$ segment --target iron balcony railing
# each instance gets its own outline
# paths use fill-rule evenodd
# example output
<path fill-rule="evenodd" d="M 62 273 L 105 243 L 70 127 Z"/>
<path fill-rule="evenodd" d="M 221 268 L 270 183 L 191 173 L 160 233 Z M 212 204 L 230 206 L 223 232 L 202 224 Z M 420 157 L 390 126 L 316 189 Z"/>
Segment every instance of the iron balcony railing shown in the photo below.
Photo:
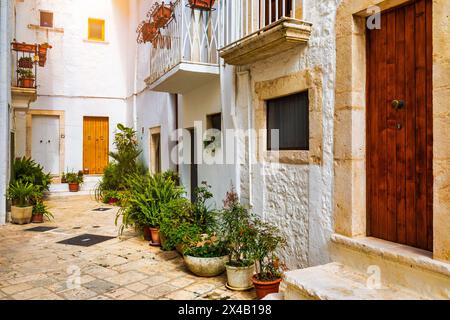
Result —
<path fill-rule="evenodd" d="M 220 17 L 222 0 L 215 1 L 212 10 L 200 10 L 189 7 L 189 0 L 177 0 L 173 5 L 173 18 L 165 27 L 160 29 L 160 33 L 156 40 L 152 43 L 150 58 L 150 76 L 146 82 L 152 84 L 180 63 L 190 63 L 210 65 L 218 65 L 219 61 L 218 49 L 221 41 L 220 36 Z"/>
<path fill-rule="evenodd" d="M 224 9 L 221 12 L 221 18 L 223 29 L 223 38 L 221 43 L 221 47 L 237 41 L 262 29 L 268 26 L 284 17 L 288 17 L 296 19 L 301 19 L 300 14 L 302 0 L 223 0 L 223 5 Z"/>

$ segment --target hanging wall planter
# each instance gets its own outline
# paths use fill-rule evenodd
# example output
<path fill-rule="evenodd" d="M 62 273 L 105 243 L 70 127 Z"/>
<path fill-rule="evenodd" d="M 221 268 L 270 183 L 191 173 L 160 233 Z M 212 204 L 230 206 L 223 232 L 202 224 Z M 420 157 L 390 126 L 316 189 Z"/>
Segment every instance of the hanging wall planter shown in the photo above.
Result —
<path fill-rule="evenodd" d="M 189 7 L 191 7 L 193 9 L 204 10 L 208 10 L 208 11 L 212 10 L 213 7 L 215 3 L 215 0 L 189 0 Z"/>
<path fill-rule="evenodd" d="M 33 60 L 31 57 L 21 57 L 18 62 L 19 68 L 32 69 L 34 65 Z"/>
<path fill-rule="evenodd" d="M 172 3 L 169 4 L 171 5 L 165 5 L 163 1 L 161 4 L 156 3 L 154 8 L 151 14 L 152 19 L 155 24 L 157 28 L 162 28 L 166 26 L 172 17 L 173 7 Z"/>
<path fill-rule="evenodd" d="M 44 67 L 47 60 L 47 50 L 53 48 L 47 43 L 45 43 L 38 46 L 39 64 L 40 67 Z"/>
<path fill-rule="evenodd" d="M 35 53 L 36 51 L 36 45 L 32 44 L 28 44 L 24 43 L 13 42 L 12 45 L 13 50 L 22 52 Z"/>

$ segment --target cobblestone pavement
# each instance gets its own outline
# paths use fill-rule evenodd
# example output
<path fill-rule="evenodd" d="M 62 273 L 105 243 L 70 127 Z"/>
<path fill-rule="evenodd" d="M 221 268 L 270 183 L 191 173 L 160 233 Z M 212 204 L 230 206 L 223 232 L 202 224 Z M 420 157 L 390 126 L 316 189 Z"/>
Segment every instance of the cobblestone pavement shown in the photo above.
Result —
<path fill-rule="evenodd" d="M 207 299 L 240 300 L 255 299 L 255 291 L 243 292 L 228 291 L 225 286 L 226 280 L 225 275 L 213 278 L 202 278 L 194 276 L 185 267 L 181 256 L 175 252 L 164 252 L 157 248 L 150 247 L 147 242 L 130 230 L 121 237 L 117 236 L 117 228 L 114 223 L 117 208 L 99 204 L 89 197 L 75 197 L 51 200 L 46 203 L 55 217 L 54 221 L 39 225 L 33 224 L 23 226 L 13 225 L 0 226 L 0 300 L 12 299 L 23 300 L 33 299 L 44 300 L 65 299 L 74 300 L 78 299 L 137 300 L 169 299 L 180 300 Z M 57 242 L 82 234 L 92 234 L 117 237 L 116 238 L 90 247 L 83 247 L 59 244 Z M 24 231 L 35 226 L 46 226 L 58 228 L 44 233 Z M 98 207 L 112 208 L 103 212 L 93 212 Z"/>

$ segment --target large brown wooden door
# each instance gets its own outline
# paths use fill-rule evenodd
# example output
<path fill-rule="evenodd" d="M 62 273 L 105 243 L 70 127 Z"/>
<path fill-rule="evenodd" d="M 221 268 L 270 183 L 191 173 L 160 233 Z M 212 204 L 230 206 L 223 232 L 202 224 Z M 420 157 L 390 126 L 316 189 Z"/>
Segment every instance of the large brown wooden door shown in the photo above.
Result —
<path fill-rule="evenodd" d="M 404 6 L 382 13 L 381 20 L 381 29 L 367 30 L 367 81 L 367 187 L 368 231 L 371 236 L 432 251 L 433 234 L 432 223 L 433 186 L 432 163 L 432 31 L 432 0 L 417 0 Z"/>
<path fill-rule="evenodd" d="M 104 117 L 84 117 L 83 132 L 83 166 L 85 173 L 92 174 L 102 174 L 105 168 L 108 164 L 109 142 L 109 119 Z"/>

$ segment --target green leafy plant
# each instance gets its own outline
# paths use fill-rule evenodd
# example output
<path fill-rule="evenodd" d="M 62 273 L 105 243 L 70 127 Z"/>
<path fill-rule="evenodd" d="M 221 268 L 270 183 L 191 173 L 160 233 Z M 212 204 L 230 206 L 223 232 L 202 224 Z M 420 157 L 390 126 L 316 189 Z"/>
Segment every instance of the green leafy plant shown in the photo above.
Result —
<path fill-rule="evenodd" d="M 13 205 L 20 207 L 25 207 L 30 206 L 32 200 L 38 196 L 39 192 L 38 188 L 31 183 L 18 180 L 19 181 L 12 182 L 9 186 L 7 193 L 7 198 L 12 201 Z"/>
<path fill-rule="evenodd" d="M 165 236 L 166 240 L 163 246 L 163 250 L 172 250 L 179 245 L 186 246 L 190 246 L 200 241 L 201 239 L 200 235 L 202 231 L 201 227 L 195 224 L 193 214 L 192 205 L 188 199 L 183 197 L 172 200 L 163 207 L 161 212 L 160 227 L 160 232 Z"/>
<path fill-rule="evenodd" d="M 17 70 L 20 79 L 34 79 L 35 77 L 35 76 L 31 69 L 30 69 L 21 68 Z"/>
<path fill-rule="evenodd" d="M 146 170 L 144 166 L 138 162 L 138 158 L 142 152 L 139 148 L 135 130 L 118 123 L 117 128 L 118 130 L 115 135 L 114 144 L 117 150 L 108 155 L 113 159 L 104 170 L 104 174 L 102 179 L 96 188 L 95 195 L 97 201 L 103 200 L 109 191 L 123 191 L 128 189 L 127 178 L 131 175 L 138 173 L 144 175 Z"/>
<path fill-rule="evenodd" d="M 44 201 L 39 201 L 34 205 L 33 210 L 33 215 L 37 215 L 41 214 L 46 218 L 49 220 L 53 220 L 54 218 L 53 214 L 49 211 L 47 207 L 43 202 Z"/>
<path fill-rule="evenodd" d="M 283 267 L 275 253 L 276 250 L 282 248 L 286 245 L 286 240 L 281 234 L 278 228 L 269 223 L 262 221 L 258 219 L 254 219 L 252 228 L 255 230 L 255 236 L 252 248 L 253 257 L 257 262 L 256 266 L 257 274 L 256 276 L 259 281 L 271 281 L 279 279 L 281 276 Z"/>
<path fill-rule="evenodd" d="M 207 258 L 222 257 L 227 255 L 228 253 L 226 248 L 222 242 L 214 242 L 212 241 L 207 243 L 202 246 L 192 247 L 188 248 L 184 253 L 186 255 L 199 258 Z"/>
<path fill-rule="evenodd" d="M 66 179 L 67 183 L 72 184 L 82 184 L 84 181 L 84 175 L 82 171 L 80 171 L 76 173 L 74 172 L 68 172 L 66 175 Z"/>
<path fill-rule="evenodd" d="M 257 231 L 252 226 L 252 215 L 245 207 L 240 204 L 238 196 L 233 187 L 232 190 L 228 192 L 224 201 L 224 207 L 221 213 L 220 234 L 229 253 L 229 260 L 228 265 L 235 267 L 246 267 L 250 266 L 254 263 L 253 256 L 253 247 L 255 240 Z"/>
<path fill-rule="evenodd" d="M 12 181 L 18 181 L 27 182 L 32 184 L 36 187 L 42 192 L 44 191 L 48 191 L 51 183 L 51 175 L 48 173 L 44 173 L 44 168 L 40 165 L 36 163 L 33 159 L 24 157 L 15 160 L 13 164 L 13 174 Z"/>
<path fill-rule="evenodd" d="M 163 209 L 172 201 L 181 198 L 185 193 L 183 188 L 175 185 L 175 182 L 171 179 L 165 179 L 163 174 L 150 175 L 148 174 L 144 175 L 134 174 L 125 179 L 129 187 L 128 191 L 126 204 L 119 211 L 116 218 L 116 225 L 119 218 L 122 217 L 122 224 L 120 230 L 121 234 L 126 227 L 131 225 L 140 226 L 159 227 L 163 218 Z"/>
<path fill-rule="evenodd" d="M 194 223 L 201 228 L 203 233 L 212 233 L 216 231 L 217 217 L 217 212 L 207 205 L 208 200 L 213 199 L 213 195 L 210 191 L 211 187 L 206 182 L 202 182 L 200 187 L 196 188 L 195 193 L 195 200 L 192 205 L 193 209 Z"/>
<path fill-rule="evenodd" d="M 103 203 L 107 204 L 108 203 L 113 199 L 117 199 L 120 203 L 120 198 L 121 196 L 119 191 L 111 190 L 106 190 L 104 194 L 102 200 L 103 198 Z"/>

